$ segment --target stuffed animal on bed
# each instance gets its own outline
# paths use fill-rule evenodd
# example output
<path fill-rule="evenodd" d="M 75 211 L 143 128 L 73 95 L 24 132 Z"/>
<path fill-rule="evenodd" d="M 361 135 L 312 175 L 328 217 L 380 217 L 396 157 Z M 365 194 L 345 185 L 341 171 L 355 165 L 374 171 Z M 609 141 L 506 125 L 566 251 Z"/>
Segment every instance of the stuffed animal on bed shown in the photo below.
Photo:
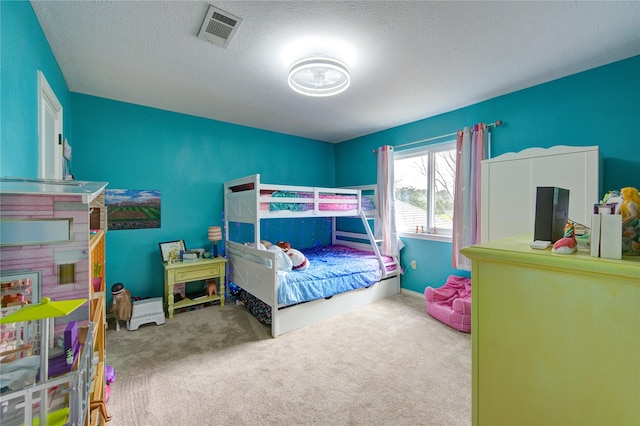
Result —
<path fill-rule="evenodd" d="M 276 256 L 277 267 L 279 271 L 288 272 L 292 271 L 293 265 L 290 257 L 286 255 L 286 254 L 282 248 L 265 240 L 261 240 L 259 248 L 274 252 Z"/>
<path fill-rule="evenodd" d="M 304 254 L 298 250 L 290 247 L 290 242 L 285 242 L 279 241 L 276 245 L 278 246 L 288 255 L 292 262 L 292 266 L 293 270 L 297 270 L 301 271 L 309 268 L 310 264 L 308 260 Z"/>

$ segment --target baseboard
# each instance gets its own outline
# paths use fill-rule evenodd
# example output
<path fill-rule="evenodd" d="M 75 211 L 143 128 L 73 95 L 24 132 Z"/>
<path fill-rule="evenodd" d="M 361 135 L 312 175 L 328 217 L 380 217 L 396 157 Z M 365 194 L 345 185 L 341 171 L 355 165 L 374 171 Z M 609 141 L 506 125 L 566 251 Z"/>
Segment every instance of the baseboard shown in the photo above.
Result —
<path fill-rule="evenodd" d="M 401 293 L 402 293 L 415 297 L 423 298 L 424 296 L 424 294 L 412 290 L 404 289 L 406 288 L 401 288 Z"/>

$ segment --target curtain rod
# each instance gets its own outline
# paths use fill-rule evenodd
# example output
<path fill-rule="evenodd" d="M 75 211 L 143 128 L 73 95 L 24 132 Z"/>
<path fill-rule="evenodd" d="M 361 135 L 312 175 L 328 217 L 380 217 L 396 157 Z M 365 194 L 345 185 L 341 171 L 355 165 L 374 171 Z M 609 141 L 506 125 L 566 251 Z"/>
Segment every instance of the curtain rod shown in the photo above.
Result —
<path fill-rule="evenodd" d="M 393 149 L 412 145 L 431 141 L 443 138 L 457 135 L 458 131 L 455 132 L 441 135 L 412 142 L 402 144 L 394 146 Z M 503 124 L 502 120 L 496 120 L 495 122 L 487 124 L 487 127 L 497 127 Z M 378 151 L 375 149 L 371 152 L 375 154 Z"/>

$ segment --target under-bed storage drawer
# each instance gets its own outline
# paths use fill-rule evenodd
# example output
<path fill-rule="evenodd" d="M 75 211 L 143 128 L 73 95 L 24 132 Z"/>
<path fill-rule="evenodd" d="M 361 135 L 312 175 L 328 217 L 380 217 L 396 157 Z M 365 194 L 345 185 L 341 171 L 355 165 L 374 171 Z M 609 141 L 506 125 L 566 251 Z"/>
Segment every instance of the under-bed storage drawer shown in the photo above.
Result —
<path fill-rule="evenodd" d="M 208 278 L 212 276 L 220 276 L 220 265 L 204 265 L 200 268 L 191 268 L 185 271 L 175 271 L 175 282 L 184 282 L 200 280 Z"/>

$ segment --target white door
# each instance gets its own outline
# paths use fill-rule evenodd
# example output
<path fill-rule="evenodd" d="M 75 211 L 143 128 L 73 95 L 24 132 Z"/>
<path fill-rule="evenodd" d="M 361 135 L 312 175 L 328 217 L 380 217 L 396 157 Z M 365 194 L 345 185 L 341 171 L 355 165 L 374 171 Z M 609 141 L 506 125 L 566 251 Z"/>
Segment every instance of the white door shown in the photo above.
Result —
<path fill-rule="evenodd" d="M 55 94 L 51 88 L 42 72 L 38 70 L 38 115 L 39 147 L 39 178 L 48 179 L 62 179 L 63 149 L 62 139 L 63 117 L 63 109 Z"/>

